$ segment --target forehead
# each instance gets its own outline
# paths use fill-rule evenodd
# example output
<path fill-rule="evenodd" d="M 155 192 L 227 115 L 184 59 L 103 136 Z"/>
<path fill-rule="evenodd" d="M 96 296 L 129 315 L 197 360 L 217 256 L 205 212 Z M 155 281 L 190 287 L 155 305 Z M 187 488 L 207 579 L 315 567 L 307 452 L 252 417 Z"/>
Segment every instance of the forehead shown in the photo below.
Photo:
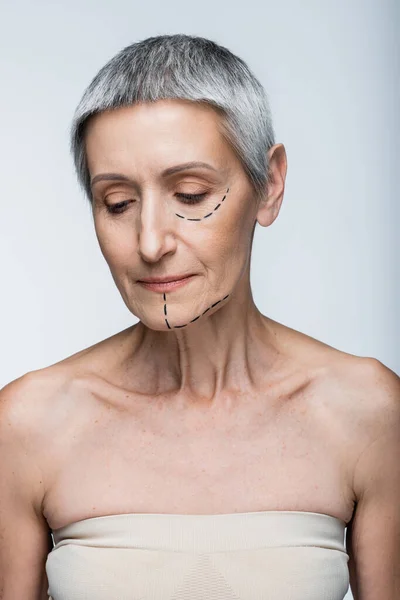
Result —
<path fill-rule="evenodd" d="M 127 161 L 140 167 L 150 166 L 163 168 L 183 158 L 187 161 L 208 159 L 217 169 L 226 166 L 227 162 L 237 160 L 233 151 L 220 132 L 221 116 L 210 106 L 183 100 L 169 99 L 152 103 L 148 102 L 106 111 L 91 117 L 87 125 L 85 143 L 89 169 L 92 175 L 105 168 L 116 167 L 123 167 Z"/>

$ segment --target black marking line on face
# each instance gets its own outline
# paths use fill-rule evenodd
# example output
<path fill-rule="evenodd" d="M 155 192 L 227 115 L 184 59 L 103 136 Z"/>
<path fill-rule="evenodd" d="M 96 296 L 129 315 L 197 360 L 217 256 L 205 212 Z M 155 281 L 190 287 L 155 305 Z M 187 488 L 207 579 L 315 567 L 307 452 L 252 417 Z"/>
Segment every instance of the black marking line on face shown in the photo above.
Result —
<path fill-rule="evenodd" d="M 224 201 L 228 193 L 230 188 L 228 188 L 223 198 L 219 204 L 214 208 L 212 212 L 208 213 L 208 214 L 201 218 L 188 218 L 181 215 L 177 213 L 175 213 L 175 215 L 183 219 L 185 219 L 189 221 L 200 221 L 203 219 L 210 217 L 221 205 Z"/>
<path fill-rule="evenodd" d="M 223 198 L 219 204 L 214 208 L 212 212 L 208 214 L 201 218 L 187 218 L 179 214 L 175 213 L 177 217 L 191 221 L 200 221 L 211 216 L 221 205 L 223 203 L 230 188 L 228 188 Z M 173 326 L 173 328 L 181 328 L 185 327 L 190 323 L 194 322 L 209 311 L 212 308 L 229 297 L 230 293 L 221 300 L 219 300 L 206 309 L 204 312 L 193 319 L 190 322 L 180 326 Z M 164 307 L 164 314 L 167 318 L 167 312 L 166 295 L 167 294 L 163 293 Z M 165 319 L 166 324 L 168 329 L 172 329 L 166 317 Z"/>
<path fill-rule="evenodd" d="M 207 313 L 210 309 L 214 307 L 221 302 L 228 298 L 230 294 L 227 294 L 223 299 L 218 301 L 207 308 L 204 312 L 193 319 L 190 322 L 183 325 L 171 327 L 169 324 L 167 319 L 165 317 L 166 326 L 167 324 L 168 329 L 177 328 L 182 328 L 187 326 L 188 324 L 193 322 L 197 320 L 202 316 Z M 165 302 L 164 307 L 164 314 L 167 315 L 166 295 L 164 292 L 163 297 Z"/>
<path fill-rule="evenodd" d="M 167 294 L 163 293 L 163 298 L 165 302 L 164 307 L 164 312 L 165 316 L 167 316 L 167 312 L 166 299 L 166 295 Z M 167 325 L 168 329 L 172 329 L 171 328 L 169 324 L 167 319 L 165 317 L 165 321 Z"/>

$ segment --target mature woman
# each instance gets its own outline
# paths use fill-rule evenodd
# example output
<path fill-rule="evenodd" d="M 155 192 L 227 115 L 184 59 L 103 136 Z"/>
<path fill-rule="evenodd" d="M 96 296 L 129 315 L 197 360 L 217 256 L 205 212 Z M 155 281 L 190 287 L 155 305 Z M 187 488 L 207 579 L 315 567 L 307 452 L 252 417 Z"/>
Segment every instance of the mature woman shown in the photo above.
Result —
<path fill-rule="evenodd" d="M 2 600 L 50 598 L 57 600 L 209 600 L 342 600 L 350 584 L 357 600 L 398 600 L 400 559 L 399 378 L 376 359 L 349 355 L 266 317 L 255 307 L 250 286 L 250 259 L 255 223 L 267 228 L 278 216 L 284 193 L 286 158 L 284 145 L 275 143 L 265 90 L 240 58 L 207 39 L 182 35 L 152 37 L 124 49 L 100 70 L 86 91 L 76 111 L 72 129 L 72 146 L 79 179 L 91 204 L 97 238 L 121 297 L 140 322 L 50 367 L 29 373 L 1 390 L 1 566 Z"/>

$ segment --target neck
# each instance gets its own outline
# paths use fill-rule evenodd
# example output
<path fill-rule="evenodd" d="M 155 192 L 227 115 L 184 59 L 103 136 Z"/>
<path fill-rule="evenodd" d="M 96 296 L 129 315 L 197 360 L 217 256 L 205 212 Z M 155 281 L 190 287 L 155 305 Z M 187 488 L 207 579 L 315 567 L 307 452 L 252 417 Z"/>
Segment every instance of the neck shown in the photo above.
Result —
<path fill-rule="evenodd" d="M 185 403 L 208 406 L 216 404 L 233 393 L 251 394 L 256 392 L 271 373 L 279 356 L 279 350 L 272 321 L 260 313 L 254 303 L 250 287 L 249 277 L 242 279 L 226 303 L 209 316 L 205 315 L 186 327 L 163 332 L 150 329 L 140 322 L 131 329 L 131 349 L 132 371 L 136 380 L 140 377 L 140 387 L 150 394 L 177 394 Z"/>

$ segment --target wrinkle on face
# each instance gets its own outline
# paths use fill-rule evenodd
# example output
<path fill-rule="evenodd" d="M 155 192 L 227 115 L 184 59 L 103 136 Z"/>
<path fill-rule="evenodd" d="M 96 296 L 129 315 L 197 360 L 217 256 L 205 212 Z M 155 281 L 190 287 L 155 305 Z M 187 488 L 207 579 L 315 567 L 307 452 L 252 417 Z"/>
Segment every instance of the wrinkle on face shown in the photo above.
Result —
<path fill-rule="evenodd" d="M 242 368 L 244 380 L 252 363 L 248 346 L 255 339 L 255 347 L 260 345 L 259 324 L 261 317 L 252 300 L 249 277 L 252 236 L 257 216 L 257 204 L 254 191 L 236 154 L 220 133 L 218 114 L 208 106 L 172 100 L 121 108 L 96 115 L 89 121 L 86 137 L 87 160 L 93 184 L 93 212 L 95 228 L 100 247 L 116 285 L 128 309 L 140 319 L 140 326 L 145 328 L 138 351 L 147 357 L 150 346 L 154 362 L 164 363 L 179 380 L 181 388 L 196 385 L 196 392 L 207 397 L 228 381 L 231 376 L 236 380 Z M 219 206 L 210 217 L 195 222 L 176 216 L 192 214 L 184 203 L 178 211 L 177 193 L 198 193 L 202 190 L 208 190 L 211 207 Z M 150 291 L 136 282 L 141 278 L 184 273 L 196 275 L 192 282 L 166 294 Z M 211 165 L 211 169 L 199 167 L 171 172 L 178 164 L 200 160 Z M 128 201 L 122 214 L 109 214 L 106 205 L 115 203 Z M 168 329 L 165 319 L 166 304 L 170 326 L 186 324 L 185 328 Z M 166 344 L 158 344 L 159 335 L 169 335 Z M 254 381 L 254 376 L 248 373 L 248 381 Z"/>

